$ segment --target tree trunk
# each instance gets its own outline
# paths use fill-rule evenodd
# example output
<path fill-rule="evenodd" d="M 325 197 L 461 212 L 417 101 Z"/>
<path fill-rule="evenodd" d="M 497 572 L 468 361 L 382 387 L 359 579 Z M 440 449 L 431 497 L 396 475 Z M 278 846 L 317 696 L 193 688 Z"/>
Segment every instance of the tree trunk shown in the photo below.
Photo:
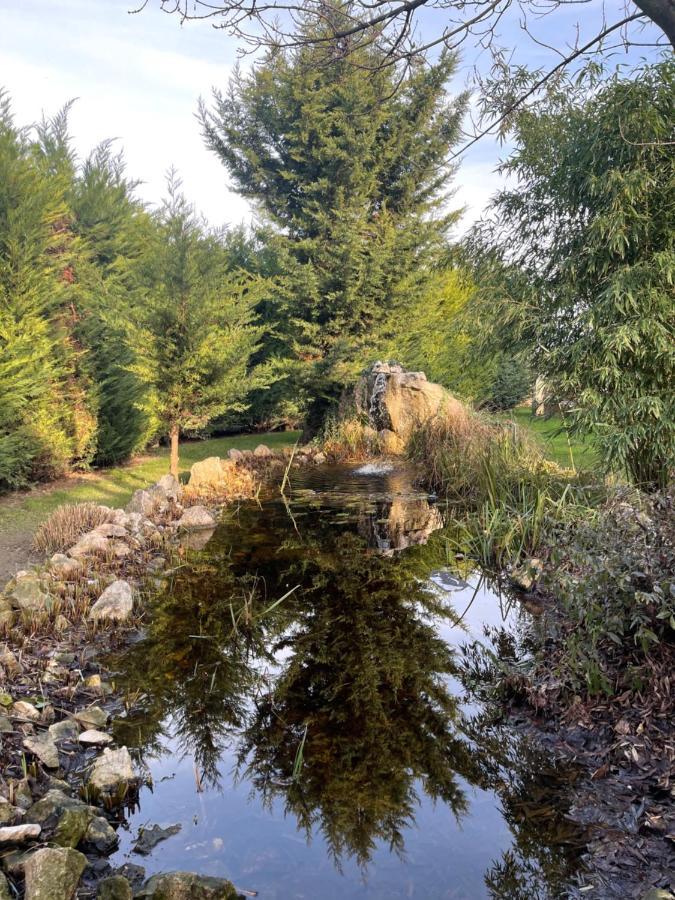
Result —
<path fill-rule="evenodd" d="M 170 474 L 177 478 L 179 474 L 179 425 L 172 425 L 170 431 Z"/>
<path fill-rule="evenodd" d="M 634 0 L 636 6 L 647 16 L 662 29 L 668 38 L 674 49 L 675 47 L 675 0 Z"/>

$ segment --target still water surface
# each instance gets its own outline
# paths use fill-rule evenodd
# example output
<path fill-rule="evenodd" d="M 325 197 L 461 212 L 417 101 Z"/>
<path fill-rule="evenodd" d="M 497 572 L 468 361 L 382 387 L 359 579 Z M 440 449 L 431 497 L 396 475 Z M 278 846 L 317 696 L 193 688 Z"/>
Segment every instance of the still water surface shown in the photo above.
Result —
<path fill-rule="evenodd" d="M 489 649 L 521 654 L 534 625 L 526 613 L 448 553 L 448 533 L 435 500 L 415 489 L 406 471 L 362 472 L 353 466 L 312 469 L 295 476 L 286 501 L 278 497 L 230 510 L 214 533 L 199 537 L 202 549 L 190 549 L 155 604 L 145 638 L 116 660 L 117 680 L 135 702 L 115 726 L 118 739 L 134 749 L 154 783 L 141 791 L 139 808 L 131 814 L 112 865 L 143 864 L 148 873 L 181 868 L 224 877 L 261 898 L 528 898 L 564 896 L 573 877 L 580 838 L 565 822 L 565 786 L 574 773 L 558 770 L 514 730 L 501 723 L 487 685 L 473 677 L 490 669 Z M 143 857 L 131 852 L 141 826 L 181 824 L 181 830 Z"/>

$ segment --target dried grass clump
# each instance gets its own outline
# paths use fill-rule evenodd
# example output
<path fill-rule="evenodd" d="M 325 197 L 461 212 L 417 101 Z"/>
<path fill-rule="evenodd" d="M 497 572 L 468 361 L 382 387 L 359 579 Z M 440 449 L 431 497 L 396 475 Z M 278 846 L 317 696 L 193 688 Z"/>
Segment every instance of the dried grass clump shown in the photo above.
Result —
<path fill-rule="evenodd" d="M 465 407 L 458 409 L 453 407 L 452 411 L 443 412 L 419 425 L 411 435 L 407 447 L 408 456 L 422 468 L 425 482 L 434 489 L 457 500 L 479 500 L 489 496 L 496 498 L 525 476 L 529 478 L 550 473 L 551 465 L 545 460 L 539 447 L 522 429 L 511 423 L 504 423 Z"/>
<path fill-rule="evenodd" d="M 109 521 L 110 511 L 105 507 L 92 503 L 81 503 L 73 505 L 65 505 L 57 508 L 37 530 L 34 536 L 33 543 L 36 549 L 47 554 L 64 551 L 75 544 L 84 534 Z"/>
<path fill-rule="evenodd" d="M 381 454 L 382 450 L 377 433 L 373 428 L 363 422 L 357 415 L 348 418 L 330 419 L 324 427 L 321 443 L 323 452 L 332 460 L 337 462 L 354 461 L 361 461 Z"/>

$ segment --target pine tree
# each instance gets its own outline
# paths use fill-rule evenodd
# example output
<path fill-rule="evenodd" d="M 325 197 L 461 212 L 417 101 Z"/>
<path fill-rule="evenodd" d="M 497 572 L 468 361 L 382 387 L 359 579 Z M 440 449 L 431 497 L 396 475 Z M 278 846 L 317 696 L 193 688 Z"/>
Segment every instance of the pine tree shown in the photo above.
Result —
<path fill-rule="evenodd" d="M 152 387 L 154 404 L 164 432 L 171 441 L 171 473 L 178 475 L 178 446 L 181 432 L 204 429 L 212 419 L 228 410 L 243 409 L 250 389 L 259 384 L 258 374 L 250 369 L 251 358 L 258 345 L 261 329 L 254 323 L 254 310 L 264 288 L 264 282 L 254 276 L 231 271 L 222 234 L 206 229 L 180 190 L 180 182 L 172 172 L 168 185 L 168 197 L 159 213 L 156 240 L 151 256 L 153 286 L 143 306 L 136 310 L 135 334 L 138 347 L 144 349 L 139 371 Z"/>
<path fill-rule="evenodd" d="M 278 280 L 277 315 L 293 359 L 301 363 L 301 385 L 314 395 L 308 417 L 310 430 L 315 428 L 391 327 L 393 313 L 411 303 L 411 295 L 423 289 L 431 266 L 441 250 L 447 228 L 455 217 L 441 209 L 450 172 L 446 162 L 448 151 L 457 138 L 465 100 L 448 100 L 445 86 L 454 69 L 454 60 L 446 54 L 435 66 L 417 69 L 395 90 L 399 76 L 392 68 L 360 67 L 354 62 L 373 63 L 373 50 L 361 49 L 347 62 L 338 54 L 329 65 L 313 46 L 293 52 L 270 52 L 250 74 L 236 73 L 225 95 L 215 91 L 212 109 L 202 106 L 201 117 L 207 143 L 224 162 L 238 191 L 256 204 L 275 234 L 272 242 L 283 277 Z"/>

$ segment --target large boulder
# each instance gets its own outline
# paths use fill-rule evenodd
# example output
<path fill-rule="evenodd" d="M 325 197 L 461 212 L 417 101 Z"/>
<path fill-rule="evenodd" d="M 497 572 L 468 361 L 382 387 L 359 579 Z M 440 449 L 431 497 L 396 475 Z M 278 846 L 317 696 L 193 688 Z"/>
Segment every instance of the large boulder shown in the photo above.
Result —
<path fill-rule="evenodd" d="M 218 488 L 226 478 L 226 472 L 223 460 L 219 457 L 216 456 L 207 458 L 196 463 L 191 467 L 188 487 L 190 491 L 210 490 L 214 490 Z"/>
<path fill-rule="evenodd" d="M 376 362 L 364 374 L 357 385 L 356 392 L 357 407 L 361 413 L 367 415 L 370 424 L 378 433 L 390 452 L 398 452 L 414 428 L 443 411 L 450 414 L 463 412 L 463 405 L 439 385 L 428 381 L 424 372 L 409 372 L 395 362 Z"/>
<path fill-rule="evenodd" d="M 87 862 L 85 855 L 71 848 L 44 848 L 33 853 L 25 863 L 25 900 L 72 900 Z"/>

